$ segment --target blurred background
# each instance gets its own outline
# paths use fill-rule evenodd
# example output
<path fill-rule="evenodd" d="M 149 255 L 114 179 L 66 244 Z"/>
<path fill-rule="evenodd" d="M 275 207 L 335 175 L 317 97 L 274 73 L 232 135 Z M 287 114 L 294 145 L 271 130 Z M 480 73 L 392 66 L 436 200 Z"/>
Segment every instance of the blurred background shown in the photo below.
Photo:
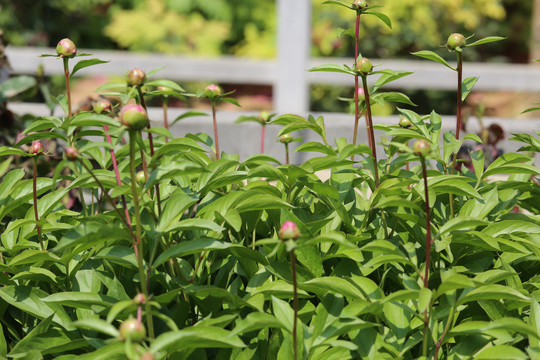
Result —
<path fill-rule="evenodd" d="M 278 23 L 275 0 L 51 0 L 45 1 L 25 0 L 1 0 L 0 27 L 3 31 L 5 45 L 9 47 L 29 46 L 54 48 L 60 39 L 68 36 L 82 49 L 128 50 L 133 52 L 162 53 L 193 57 L 206 57 L 235 56 L 254 59 L 274 59 L 277 54 L 276 40 Z M 507 36 L 505 41 L 467 49 L 464 61 L 503 63 L 527 63 L 535 58 L 539 41 L 534 38 L 534 0 L 380 0 L 369 3 L 384 6 L 380 11 L 391 17 L 393 29 L 388 28 L 374 16 L 365 16 L 361 22 L 362 53 L 369 58 L 390 59 L 414 59 L 410 52 L 426 49 L 433 50 L 450 61 L 455 56 L 441 47 L 450 33 L 459 32 L 477 39 L 490 35 Z M 340 29 L 354 28 L 354 13 L 340 6 L 323 5 L 321 0 L 312 0 L 310 56 L 315 57 L 352 57 L 354 50 L 352 38 L 348 36 L 338 37 Z M 534 102 L 537 93 L 505 92 L 487 92 L 484 98 L 488 116 L 515 116 Z M 349 104 L 336 99 L 340 97 L 351 97 L 352 87 L 320 84 L 311 84 L 309 94 L 310 111 L 349 112 Z M 234 88 L 244 109 L 272 109 L 272 84 L 224 84 L 224 88 Z M 456 112 L 453 97 L 443 90 L 412 89 L 406 93 L 419 106 L 415 109 L 420 113 L 430 112 L 436 103 L 438 113 L 449 114 Z M 85 93 L 93 83 L 80 78 L 74 89 Z M 63 79 L 59 76 L 51 78 L 54 93 L 62 92 Z M 376 109 L 375 114 L 384 115 L 395 113 L 393 105 Z M 193 82 L 181 84 L 189 90 L 199 88 L 202 84 Z M 7 59 L 16 63 L 18 59 Z"/>

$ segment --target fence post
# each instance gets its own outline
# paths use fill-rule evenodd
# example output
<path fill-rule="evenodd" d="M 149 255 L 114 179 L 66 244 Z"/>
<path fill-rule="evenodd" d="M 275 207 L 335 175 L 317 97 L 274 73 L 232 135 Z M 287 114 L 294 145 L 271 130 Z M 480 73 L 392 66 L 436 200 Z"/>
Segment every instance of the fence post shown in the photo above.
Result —
<path fill-rule="evenodd" d="M 311 36 L 311 0 L 277 0 L 278 40 L 278 48 L 277 77 L 274 84 L 274 111 L 280 114 L 289 113 L 304 115 L 309 111 L 309 86 L 307 74 L 309 63 Z"/>

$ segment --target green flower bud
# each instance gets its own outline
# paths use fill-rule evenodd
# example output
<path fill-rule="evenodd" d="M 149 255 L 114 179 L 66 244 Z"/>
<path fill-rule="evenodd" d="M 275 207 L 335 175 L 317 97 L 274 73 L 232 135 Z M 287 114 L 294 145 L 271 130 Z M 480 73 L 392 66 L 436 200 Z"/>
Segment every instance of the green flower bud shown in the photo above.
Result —
<path fill-rule="evenodd" d="M 288 144 L 293 141 L 293 139 L 290 134 L 285 134 L 279 137 L 279 141 L 284 144 Z"/>
<path fill-rule="evenodd" d="M 135 104 L 131 104 L 124 107 L 121 111 L 119 115 L 121 123 L 129 130 L 140 130 L 144 128 L 148 125 L 148 119 L 146 111 L 139 105 Z"/>
<path fill-rule="evenodd" d="M 365 96 L 364 89 L 360 87 L 358 89 L 357 95 L 358 93 L 358 98 L 359 102 L 365 101 Z"/>
<path fill-rule="evenodd" d="M 71 58 L 75 57 L 76 53 L 77 53 L 77 49 L 73 41 L 68 38 L 64 38 L 58 42 L 56 49 L 58 56 L 62 57 Z"/>
<path fill-rule="evenodd" d="M 357 61 L 356 66 L 356 70 L 360 72 L 361 74 L 366 75 L 372 72 L 373 68 L 373 66 L 369 60 L 366 58 L 364 57 Z"/>
<path fill-rule="evenodd" d="M 112 108 L 112 106 L 111 102 L 107 99 L 99 99 L 94 103 L 93 108 L 94 112 L 98 113 L 98 114 L 111 112 Z"/>
<path fill-rule="evenodd" d="M 270 117 L 270 114 L 266 111 L 261 111 L 261 112 L 258 117 L 259 121 L 262 125 L 265 125 L 268 121 Z"/>
<path fill-rule="evenodd" d="M 146 75 L 144 71 L 142 69 L 138 68 L 133 68 L 127 75 L 126 79 L 127 81 L 128 86 L 139 86 L 143 85 L 146 80 Z"/>
<path fill-rule="evenodd" d="M 136 182 L 141 185 L 142 185 L 146 182 L 146 178 L 144 173 L 143 171 L 139 171 L 136 175 Z M 141 293 L 140 295 L 142 295 Z"/>
<path fill-rule="evenodd" d="M 412 125 L 411 121 L 406 117 L 405 116 L 401 116 L 399 122 L 399 126 L 403 128 L 410 128 Z"/>
<path fill-rule="evenodd" d="M 456 33 L 452 33 L 454 34 L 451 34 L 447 41 L 446 47 L 452 50 L 460 49 L 462 47 L 466 45 L 466 39 L 462 34 Z"/>
<path fill-rule="evenodd" d="M 352 7 L 358 9 L 366 9 L 368 6 L 367 1 L 363 0 L 354 0 L 352 4 Z"/>
<path fill-rule="evenodd" d="M 135 319 L 128 319 L 122 323 L 119 329 L 120 335 L 120 339 L 124 341 L 128 339 L 132 342 L 137 343 L 141 342 L 146 336 L 146 331 L 144 327 L 140 322 Z"/>
<path fill-rule="evenodd" d="M 413 152 L 421 157 L 426 157 L 431 151 L 431 147 L 429 143 L 425 140 L 421 139 L 417 141 L 416 141 L 414 145 L 413 146 Z"/>

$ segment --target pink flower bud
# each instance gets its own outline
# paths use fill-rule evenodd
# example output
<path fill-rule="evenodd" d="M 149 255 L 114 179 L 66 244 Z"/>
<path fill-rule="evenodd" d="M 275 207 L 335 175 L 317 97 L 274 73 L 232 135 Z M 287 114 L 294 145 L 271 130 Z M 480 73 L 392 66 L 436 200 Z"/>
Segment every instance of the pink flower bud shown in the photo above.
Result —
<path fill-rule="evenodd" d="M 39 155 L 43 153 L 44 152 L 44 148 L 41 142 L 40 141 L 37 141 L 33 142 L 29 150 L 28 151 L 29 154 L 34 155 Z"/>
<path fill-rule="evenodd" d="M 131 104 L 124 107 L 121 111 L 119 115 L 121 123 L 129 130 L 133 130 L 135 131 L 140 130 L 144 128 L 148 125 L 148 121 L 147 114 L 144 108 L 139 105 L 135 104 Z"/>
<path fill-rule="evenodd" d="M 137 304 L 142 304 L 146 303 L 147 300 L 145 295 L 143 293 L 139 293 L 133 298 L 133 302 L 135 302 Z M 143 179 L 144 177 L 144 172 L 143 174 Z"/>
<path fill-rule="evenodd" d="M 65 154 L 67 159 L 71 161 L 76 161 L 79 155 L 79 152 L 77 148 L 73 146 L 72 146 L 65 148 Z"/>
<path fill-rule="evenodd" d="M 358 88 L 358 93 L 357 91 L 358 96 L 358 100 L 360 101 L 364 101 L 365 100 L 365 96 L 364 89 L 362 88 Z"/>
<path fill-rule="evenodd" d="M 212 96 L 220 96 L 222 93 L 222 91 L 220 87 L 216 84 L 211 84 L 206 87 L 205 92 L 207 92 L 211 93 Z"/>
<path fill-rule="evenodd" d="M 143 85 L 146 80 L 146 75 L 144 71 L 142 69 L 138 68 L 133 68 L 127 75 L 127 82 L 128 86 L 139 86 Z"/>
<path fill-rule="evenodd" d="M 112 108 L 112 106 L 111 102 L 107 99 L 99 99 L 94 103 L 93 108 L 94 112 L 98 113 L 98 114 L 111 112 Z"/>
<path fill-rule="evenodd" d="M 358 9 L 364 9 L 368 7 L 367 1 L 363 0 L 354 0 L 352 4 L 352 7 Z"/>
<path fill-rule="evenodd" d="M 431 147 L 429 143 L 425 140 L 421 139 L 417 141 L 416 141 L 414 145 L 413 146 L 413 152 L 418 155 L 422 157 L 426 157 L 431 151 Z"/>
<path fill-rule="evenodd" d="M 75 57 L 76 53 L 77 53 L 77 49 L 73 41 L 68 38 L 64 38 L 58 42 L 56 49 L 58 56 L 62 57 L 71 58 Z"/>
<path fill-rule="evenodd" d="M 286 221 L 282 226 L 280 230 L 279 231 L 279 236 L 280 240 L 288 240 L 292 239 L 294 240 L 300 237 L 301 235 L 300 231 L 295 223 L 291 221 Z"/>
<path fill-rule="evenodd" d="M 293 139 L 290 134 L 285 134 L 279 137 L 279 141 L 284 144 L 287 144 L 293 141 Z"/>

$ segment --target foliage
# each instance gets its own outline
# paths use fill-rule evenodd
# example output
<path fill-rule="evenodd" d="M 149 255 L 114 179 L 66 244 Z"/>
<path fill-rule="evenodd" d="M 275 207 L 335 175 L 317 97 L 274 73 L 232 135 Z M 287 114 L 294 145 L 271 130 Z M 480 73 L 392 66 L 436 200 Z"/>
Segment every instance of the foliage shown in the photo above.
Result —
<path fill-rule="evenodd" d="M 144 108 L 146 98 L 165 96 L 181 98 L 193 96 L 177 84 L 149 73 L 145 84 L 112 83 L 101 86 L 101 94 L 121 101 L 110 114 L 82 111 L 71 116 L 69 93 L 54 97 L 68 115 L 35 117 L 15 145 L 0 147 L 1 169 L 6 170 L 14 158 L 28 158 L 33 165 L 32 176 L 20 168 L 5 172 L 0 185 L 0 359 L 134 359 L 214 359 L 537 359 L 540 354 L 540 209 L 538 205 L 540 169 L 534 166 L 532 154 L 540 151 L 540 134 L 515 134 L 513 140 L 524 143 L 519 152 L 507 153 L 487 165 L 482 151 L 470 152 L 471 166 L 454 172 L 455 158 L 464 140 L 483 141 L 473 134 L 457 140 L 452 132 L 442 133 L 442 119 L 437 113 L 419 114 L 411 110 L 399 109 L 412 126 L 377 125 L 384 156 L 375 161 L 373 147 L 349 144 L 345 138 L 328 138 L 323 117 L 284 114 L 267 120 L 282 127 L 278 136 L 310 131 L 320 139 L 299 145 L 295 150 L 316 155 L 302 164 L 283 164 L 268 155 L 256 154 L 242 161 L 234 154 L 216 154 L 212 137 L 199 133 L 175 139 L 166 128 L 148 127 L 142 133 L 124 128 L 114 117 L 128 103 L 137 102 Z M 366 90 L 359 111 L 369 111 L 372 102 L 412 104 L 406 95 L 383 90 L 393 81 L 410 74 L 402 71 L 376 70 L 381 77 Z M 30 155 L 20 147 L 52 138 L 70 150 L 69 156 L 50 153 Z M 311 70 L 341 72 L 368 80 L 354 68 L 329 64 Z M 50 176 L 40 176 L 36 170 L 40 156 L 55 158 Z M 236 103 L 229 93 L 211 94 L 212 87 L 196 96 Z M 19 78 L 1 88 L 4 99 L 11 89 L 24 89 Z M 70 71 L 100 64 L 100 59 L 80 60 Z M 419 140 L 425 146 L 418 156 L 408 143 Z M 465 78 L 461 99 L 471 91 L 472 81 Z M 441 63 L 434 51 L 419 54 Z M 326 180 L 320 178 L 322 169 L 330 174 Z M 193 111 L 176 120 L 201 114 Z M 72 198 L 73 206 L 65 206 L 66 197 Z M 70 59 L 61 59 L 67 71 Z"/>

